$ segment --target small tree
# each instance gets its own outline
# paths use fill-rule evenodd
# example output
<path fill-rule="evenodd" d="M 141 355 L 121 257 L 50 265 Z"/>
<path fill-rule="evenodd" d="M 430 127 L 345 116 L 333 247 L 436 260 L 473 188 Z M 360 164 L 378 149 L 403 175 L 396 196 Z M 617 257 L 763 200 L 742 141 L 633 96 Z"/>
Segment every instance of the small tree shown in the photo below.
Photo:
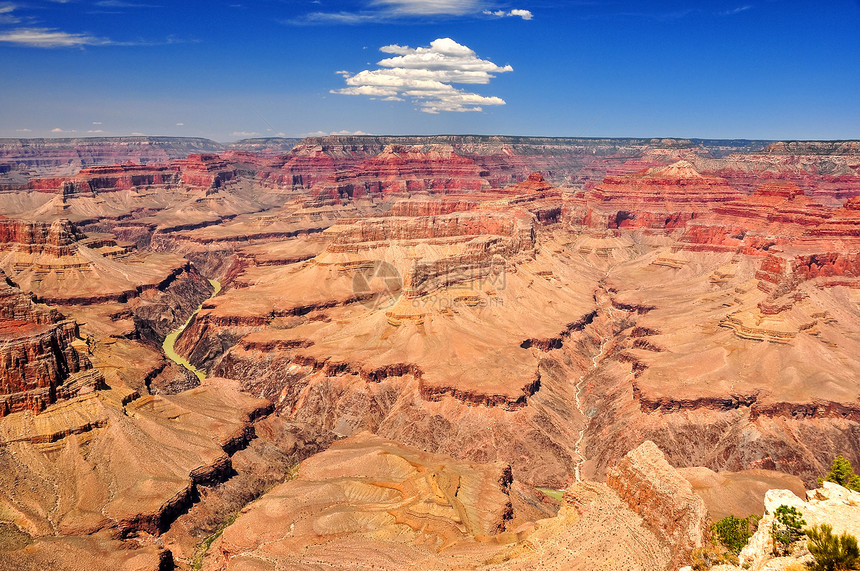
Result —
<path fill-rule="evenodd" d="M 813 567 L 814 571 L 844 571 L 860 568 L 860 549 L 856 538 L 846 533 L 837 536 L 832 534 L 832 526 L 825 524 L 805 530 L 805 534 L 809 537 L 808 548 L 815 560 Z"/>
<path fill-rule="evenodd" d="M 774 550 L 781 554 L 787 552 L 789 546 L 803 536 L 803 527 L 806 523 L 801 514 L 795 507 L 790 507 L 784 504 L 779 506 L 775 512 L 775 519 L 772 525 L 772 532 L 774 540 Z"/>
<path fill-rule="evenodd" d="M 758 524 L 759 517 L 754 515 L 749 516 L 745 518 L 738 518 L 733 515 L 729 515 L 711 525 L 711 531 L 716 539 L 731 552 L 737 555 L 747 543 Z"/>
<path fill-rule="evenodd" d="M 849 460 L 840 455 L 833 460 L 830 471 L 823 481 L 827 481 L 832 482 L 852 490 L 860 491 L 860 476 L 854 473 L 853 468 Z M 819 486 L 823 480 L 819 478 Z"/>

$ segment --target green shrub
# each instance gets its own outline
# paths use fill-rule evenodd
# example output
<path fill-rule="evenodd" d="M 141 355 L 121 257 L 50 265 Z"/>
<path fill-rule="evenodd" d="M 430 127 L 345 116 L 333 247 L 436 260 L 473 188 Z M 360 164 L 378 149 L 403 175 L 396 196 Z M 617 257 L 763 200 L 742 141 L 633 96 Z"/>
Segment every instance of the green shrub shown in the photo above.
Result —
<path fill-rule="evenodd" d="M 797 509 L 783 504 L 779 506 L 775 512 L 775 519 L 772 525 L 772 532 L 774 540 L 774 550 L 779 554 L 787 552 L 788 547 L 803 536 L 803 527 L 806 523 L 801 514 Z"/>
<path fill-rule="evenodd" d="M 733 515 L 729 515 L 711 525 L 710 529 L 715 539 L 724 546 L 731 552 L 735 554 L 739 554 L 741 550 L 747 543 L 758 525 L 759 516 L 752 515 L 745 518 L 738 518 Z"/>
<path fill-rule="evenodd" d="M 854 473 L 851 463 L 840 454 L 834 459 L 829 473 L 823 480 L 835 483 L 851 490 L 860 491 L 860 476 Z M 822 479 L 819 478 L 819 486 L 822 482 Z"/>
<path fill-rule="evenodd" d="M 837 536 L 832 533 L 832 526 L 825 524 L 805 530 L 805 534 L 809 537 L 808 548 L 815 560 L 813 567 L 814 571 L 844 571 L 860 568 L 860 549 L 856 538 L 846 533 Z"/>

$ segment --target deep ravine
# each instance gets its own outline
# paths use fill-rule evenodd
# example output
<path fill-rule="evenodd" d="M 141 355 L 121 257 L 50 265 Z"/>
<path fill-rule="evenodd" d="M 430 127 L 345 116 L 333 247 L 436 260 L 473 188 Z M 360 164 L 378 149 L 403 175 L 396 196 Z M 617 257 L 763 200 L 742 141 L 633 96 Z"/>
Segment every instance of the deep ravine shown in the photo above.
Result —
<path fill-rule="evenodd" d="M 199 370 L 186 359 L 180 355 L 176 353 L 174 346 L 179 336 L 191 322 L 200 310 L 205 302 L 214 297 L 221 291 L 221 284 L 218 280 L 210 279 L 209 281 L 214 289 L 210 297 L 203 301 L 194 312 L 193 312 L 182 326 L 167 335 L 162 345 L 163 350 L 166 356 L 175 363 L 185 368 L 195 374 L 199 380 L 205 379 L 206 373 Z"/>

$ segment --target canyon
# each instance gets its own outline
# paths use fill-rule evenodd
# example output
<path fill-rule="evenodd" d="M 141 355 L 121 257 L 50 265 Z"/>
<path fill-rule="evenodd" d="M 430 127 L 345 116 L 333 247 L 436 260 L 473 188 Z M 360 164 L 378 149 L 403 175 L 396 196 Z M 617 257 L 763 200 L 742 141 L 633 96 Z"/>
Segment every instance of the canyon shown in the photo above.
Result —
<path fill-rule="evenodd" d="M 859 143 L 470 136 L 332 136 L 301 139 L 249 139 L 225 145 L 199 138 L 0 139 L 0 569 L 75 569 L 94 564 L 119 569 L 403 568 L 560 569 L 678 569 L 708 540 L 708 524 L 725 515 L 763 513 L 768 488 L 812 489 L 838 454 L 860 466 L 860 150 Z M 178 359 L 168 358 L 161 346 L 173 331 Z"/>

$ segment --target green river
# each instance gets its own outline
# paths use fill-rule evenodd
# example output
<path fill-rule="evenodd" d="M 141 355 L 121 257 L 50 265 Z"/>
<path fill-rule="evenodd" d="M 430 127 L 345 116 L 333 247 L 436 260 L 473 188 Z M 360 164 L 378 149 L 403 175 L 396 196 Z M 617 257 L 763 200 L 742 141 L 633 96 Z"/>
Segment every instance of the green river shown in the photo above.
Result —
<path fill-rule="evenodd" d="M 206 376 L 205 372 L 199 370 L 184 358 L 176 353 L 174 346 L 178 337 L 189 324 L 194 317 L 201 309 L 204 301 L 197 308 L 183 325 L 173 332 L 167 335 L 162 345 L 164 353 L 174 362 L 184 367 L 196 375 L 202 381 Z M 209 281 L 215 290 L 207 301 L 219 293 L 221 289 L 221 282 L 211 279 Z"/>

